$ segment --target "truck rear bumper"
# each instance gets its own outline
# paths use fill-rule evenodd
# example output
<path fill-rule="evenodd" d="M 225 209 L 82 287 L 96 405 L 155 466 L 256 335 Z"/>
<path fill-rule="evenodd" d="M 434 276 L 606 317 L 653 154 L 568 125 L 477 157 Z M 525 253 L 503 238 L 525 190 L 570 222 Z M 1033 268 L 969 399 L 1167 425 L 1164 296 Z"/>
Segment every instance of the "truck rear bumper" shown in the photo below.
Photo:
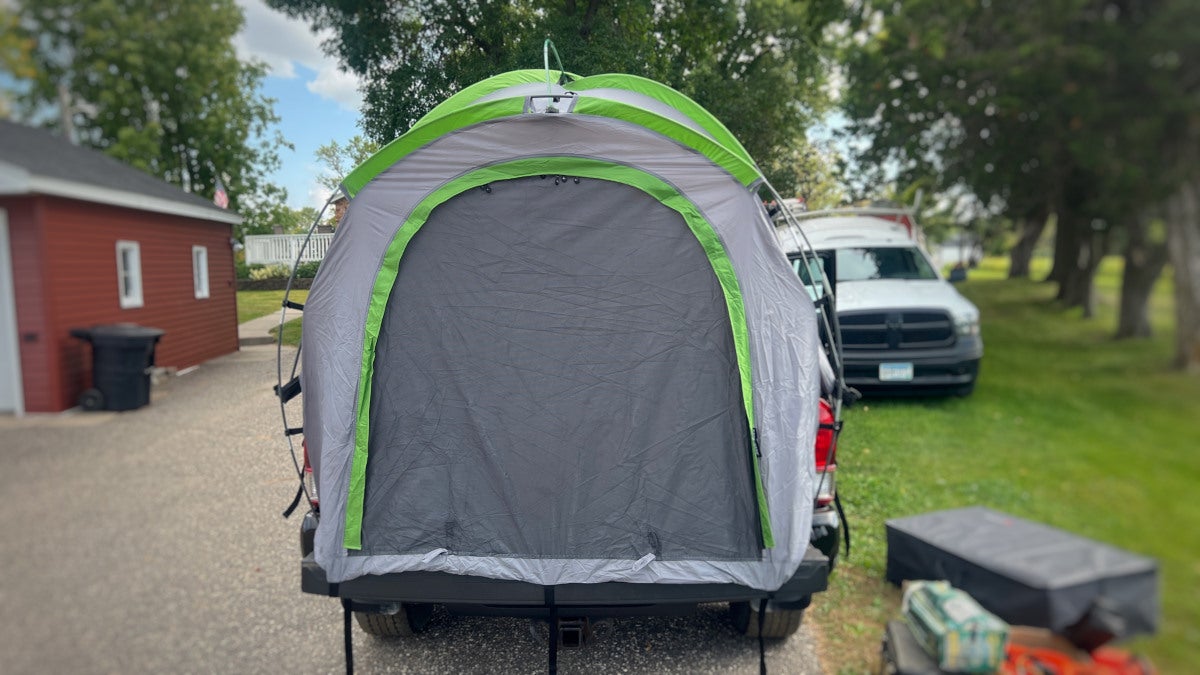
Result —
<path fill-rule="evenodd" d="M 700 603 L 770 599 L 774 605 L 785 608 L 807 606 L 812 594 L 827 589 L 829 560 L 811 545 L 795 575 L 777 591 L 767 592 L 735 584 L 643 584 L 613 582 L 590 584 L 566 584 L 548 587 L 523 582 L 432 572 L 409 572 L 365 576 L 334 585 L 327 581 L 325 571 L 308 555 L 301 562 L 301 588 L 307 593 L 352 600 L 355 604 L 384 606 L 396 603 L 420 603 L 443 604 L 460 613 L 514 616 L 546 616 L 553 605 L 559 613 L 593 617 L 647 614 L 670 614 Z"/>

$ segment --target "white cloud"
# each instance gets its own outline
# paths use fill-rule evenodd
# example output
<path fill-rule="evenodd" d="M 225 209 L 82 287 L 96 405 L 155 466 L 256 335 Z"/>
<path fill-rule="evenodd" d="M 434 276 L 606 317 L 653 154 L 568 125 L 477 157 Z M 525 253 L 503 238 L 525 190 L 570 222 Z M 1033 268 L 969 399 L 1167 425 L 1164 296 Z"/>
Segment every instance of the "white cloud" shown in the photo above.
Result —
<path fill-rule="evenodd" d="M 306 88 L 311 92 L 319 96 L 336 102 L 344 108 L 353 111 L 357 111 L 361 108 L 363 101 L 359 88 L 359 80 L 352 74 L 334 68 L 322 68 L 317 74 L 316 78 L 306 84 Z"/>
<path fill-rule="evenodd" d="M 348 110 L 356 111 L 361 107 L 362 99 L 358 91 L 360 82 L 355 75 L 339 71 L 336 60 L 324 53 L 320 44 L 329 36 L 328 32 L 314 34 L 305 21 L 293 19 L 266 6 L 262 0 L 236 0 L 245 13 L 246 23 L 234 42 L 240 57 L 259 59 L 267 64 L 272 75 L 288 79 L 298 77 L 297 64 L 315 72 L 314 78 L 306 83 L 308 90 L 317 95 L 335 102 Z"/>

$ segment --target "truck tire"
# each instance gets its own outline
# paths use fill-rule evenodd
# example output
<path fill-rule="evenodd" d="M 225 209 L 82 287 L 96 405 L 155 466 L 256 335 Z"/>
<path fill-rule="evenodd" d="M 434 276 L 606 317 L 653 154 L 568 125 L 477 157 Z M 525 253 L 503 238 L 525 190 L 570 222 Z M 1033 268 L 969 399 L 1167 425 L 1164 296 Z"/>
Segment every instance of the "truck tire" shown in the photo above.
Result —
<path fill-rule="evenodd" d="M 399 611 L 393 614 L 388 614 L 377 612 L 354 611 L 355 618 L 362 631 L 370 635 L 378 637 L 409 637 L 424 630 L 427 626 L 432 615 L 433 606 L 422 604 L 402 604 Z"/>
<path fill-rule="evenodd" d="M 782 639 L 793 635 L 801 626 L 805 609 L 778 609 L 768 606 L 763 622 L 763 637 L 770 639 Z M 753 605 L 748 602 L 731 602 L 730 607 L 730 615 L 736 630 L 741 634 L 747 637 L 757 638 L 759 634 L 757 603 Z"/>

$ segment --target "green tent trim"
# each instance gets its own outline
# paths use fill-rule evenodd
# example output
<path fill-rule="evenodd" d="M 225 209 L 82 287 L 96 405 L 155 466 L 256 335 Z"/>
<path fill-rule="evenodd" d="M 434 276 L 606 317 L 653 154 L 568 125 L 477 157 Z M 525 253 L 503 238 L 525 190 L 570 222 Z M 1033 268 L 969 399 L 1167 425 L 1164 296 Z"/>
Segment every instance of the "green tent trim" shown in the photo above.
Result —
<path fill-rule="evenodd" d="M 398 274 L 400 261 L 410 241 L 436 207 L 463 192 L 492 182 L 538 175 L 558 174 L 618 182 L 641 190 L 680 214 L 703 248 L 723 291 L 734 340 L 743 404 L 750 430 L 750 455 L 763 544 L 767 549 L 774 546 L 768 507 L 759 466 L 755 430 L 749 337 L 742 295 L 733 266 L 716 232 L 695 206 L 668 183 L 655 176 L 631 167 L 598 160 L 567 156 L 548 156 L 517 160 L 478 169 L 447 182 L 426 196 L 414 209 L 388 245 L 374 283 L 365 327 L 355 423 L 355 446 L 351 466 L 343 545 L 346 549 L 360 550 L 370 426 L 370 410 L 375 352 L 384 311 Z"/>
<path fill-rule="evenodd" d="M 505 72 L 475 83 L 457 92 L 435 107 L 413 124 L 414 128 L 450 113 L 470 106 L 482 97 L 505 88 L 521 84 L 546 82 L 547 72 L 542 69 L 528 69 Z M 566 71 L 550 71 L 552 82 L 557 80 L 556 74 L 576 80 L 580 77 Z"/>
<path fill-rule="evenodd" d="M 492 120 L 524 114 L 525 97 L 511 97 L 469 105 L 436 117 L 426 116 L 426 121 L 415 126 L 408 132 L 390 143 L 350 173 L 343 181 L 343 188 L 351 198 L 368 183 L 396 162 L 427 144 L 454 131 Z M 609 100 L 581 97 L 572 113 L 558 113 L 602 116 L 638 124 L 667 137 L 706 156 L 747 186 L 760 179 L 761 173 L 739 145 L 734 146 L 741 151 L 742 156 L 709 137 L 670 119 L 631 105 Z"/>
<path fill-rule="evenodd" d="M 706 109 L 684 94 L 659 82 L 635 75 L 613 73 L 585 77 L 570 83 L 570 91 L 585 91 L 589 89 L 605 88 L 622 89 L 642 94 L 659 101 L 674 108 L 693 120 L 720 144 L 747 163 L 753 166 L 755 163 L 749 154 L 728 128 Z"/>

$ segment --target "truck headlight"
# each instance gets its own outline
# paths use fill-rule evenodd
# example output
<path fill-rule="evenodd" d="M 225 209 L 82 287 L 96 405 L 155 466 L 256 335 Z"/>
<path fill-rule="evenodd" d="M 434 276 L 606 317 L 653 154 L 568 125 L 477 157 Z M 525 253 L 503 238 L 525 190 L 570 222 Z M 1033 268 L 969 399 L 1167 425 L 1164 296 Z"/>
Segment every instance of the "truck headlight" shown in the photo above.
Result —
<path fill-rule="evenodd" d="M 978 336 L 980 333 L 980 323 L 978 315 L 960 315 L 954 317 L 954 322 L 957 334 L 961 336 Z"/>

